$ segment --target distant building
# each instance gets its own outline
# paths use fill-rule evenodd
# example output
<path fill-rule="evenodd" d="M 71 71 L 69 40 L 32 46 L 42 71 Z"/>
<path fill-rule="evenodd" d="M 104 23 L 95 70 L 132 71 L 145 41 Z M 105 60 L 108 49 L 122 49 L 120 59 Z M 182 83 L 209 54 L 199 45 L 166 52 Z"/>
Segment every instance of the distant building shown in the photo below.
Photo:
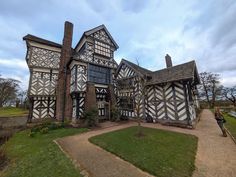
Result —
<path fill-rule="evenodd" d="M 128 61 L 123 58 L 119 66 L 114 59 L 114 53 L 118 48 L 118 46 L 104 25 L 99 26 L 83 33 L 75 48 L 71 46 L 72 42 L 73 26 L 70 22 L 66 22 L 64 36 L 62 45 L 29 34 L 22 38 L 26 41 L 27 47 L 26 59 L 30 72 L 29 90 L 28 92 L 30 103 L 30 111 L 29 120 L 48 118 L 65 119 L 80 119 L 85 111 L 92 107 L 98 107 L 98 116 L 105 119 L 110 115 L 111 107 L 115 105 L 119 108 L 121 115 L 128 118 L 135 118 L 137 115 L 137 105 L 139 105 L 139 115 L 145 120 L 163 123 L 191 126 L 194 122 L 196 118 L 196 114 L 195 110 L 198 106 L 197 93 L 196 85 L 200 83 L 195 61 L 191 61 L 177 66 L 172 66 L 171 56 L 166 55 L 166 60 L 167 68 L 153 72 Z"/>

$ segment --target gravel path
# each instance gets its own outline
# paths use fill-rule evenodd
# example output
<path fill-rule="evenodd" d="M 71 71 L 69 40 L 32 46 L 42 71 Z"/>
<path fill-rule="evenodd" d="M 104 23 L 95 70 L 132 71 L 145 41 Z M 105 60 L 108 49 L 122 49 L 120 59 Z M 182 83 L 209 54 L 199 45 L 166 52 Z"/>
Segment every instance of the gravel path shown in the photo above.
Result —
<path fill-rule="evenodd" d="M 236 177 L 236 146 L 230 137 L 222 137 L 221 132 L 212 114 L 209 110 L 203 110 L 200 121 L 197 126 L 196 129 L 192 130 L 168 126 L 163 126 L 159 124 L 151 124 L 145 123 L 141 125 L 146 127 L 162 129 L 196 135 L 199 139 L 198 144 L 198 148 L 196 158 L 196 169 L 194 172 L 193 177 Z M 131 122 L 126 124 L 88 132 L 80 135 L 71 136 L 60 139 L 56 141 L 64 152 L 71 158 L 80 169 L 85 176 L 102 177 L 141 177 L 152 176 L 142 171 L 131 164 L 104 150 L 88 142 L 88 138 L 97 135 L 116 130 L 136 125 L 138 123 Z"/>
<path fill-rule="evenodd" d="M 196 169 L 194 172 L 193 177 L 236 177 L 236 146 L 232 139 L 228 136 L 223 138 L 222 133 L 215 120 L 213 113 L 209 110 L 203 110 L 200 120 L 195 130 L 184 129 L 175 127 L 169 127 L 163 126 L 156 124 L 149 124 L 146 126 L 150 127 L 180 132 L 185 133 L 192 134 L 198 137 L 198 146 L 195 164 L 196 164 Z"/>
<path fill-rule="evenodd" d="M 85 176 L 102 177 L 151 177 L 151 175 L 147 174 L 131 164 L 108 152 L 94 145 L 87 141 L 90 137 L 108 132 L 132 126 L 137 125 L 136 123 L 129 123 L 118 126 L 115 126 L 103 129 L 92 131 L 79 135 L 71 136 L 56 140 L 56 142 L 60 145 L 64 152 L 72 158 L 74 162 L 79 168 Z"/>

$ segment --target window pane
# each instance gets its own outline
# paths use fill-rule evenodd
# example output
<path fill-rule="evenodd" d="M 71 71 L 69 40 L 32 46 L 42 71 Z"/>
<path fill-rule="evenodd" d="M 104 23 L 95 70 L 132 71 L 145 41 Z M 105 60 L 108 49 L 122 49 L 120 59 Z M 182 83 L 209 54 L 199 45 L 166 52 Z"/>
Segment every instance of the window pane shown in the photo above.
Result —
<path fill-rule="evenodd" d="M 110 69 L 108 68 L 106 68 L 90 64 L 89 65 L 89 81 L 97 83 L 109 84 L 110 82 Z"/>

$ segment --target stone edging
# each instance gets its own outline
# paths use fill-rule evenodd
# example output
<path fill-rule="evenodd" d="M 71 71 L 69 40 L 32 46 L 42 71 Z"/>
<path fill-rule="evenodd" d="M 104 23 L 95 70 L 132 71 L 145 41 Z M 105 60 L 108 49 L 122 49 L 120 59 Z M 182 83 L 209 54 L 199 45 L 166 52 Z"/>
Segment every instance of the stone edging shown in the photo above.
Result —
<path fill-rule="evenodd" d="M 91 176 L 88 171 L 84 170 L 86 169 L 82 167 L 78 162 L 78 161 L 72 159 L 70 155 L 65 151 L 57 141 L 58 140 L 53 140 L 53 141 L 59 148 L 66 156 L 66 157 L 70 159 L 70 160 L 73 164 L 75 167 L 79 169 L 80 173 L 83 177 L 91 177 Z"/>
<path fill-rule="evenodd" d="M 236 145 L 236 140 L 227 128 L 225 128 L 226 131 L 231 138 L 234 142 Z"/>

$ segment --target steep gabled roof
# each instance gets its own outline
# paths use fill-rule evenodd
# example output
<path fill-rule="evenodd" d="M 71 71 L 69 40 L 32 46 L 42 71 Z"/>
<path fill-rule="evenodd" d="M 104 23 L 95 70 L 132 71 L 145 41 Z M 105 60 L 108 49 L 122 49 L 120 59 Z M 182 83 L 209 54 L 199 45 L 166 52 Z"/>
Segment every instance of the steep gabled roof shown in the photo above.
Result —
<path fill-rule="evenodd" d="M 47 45 L 59 48 L 63 47 L 61 46 L 63 45 L 47 40 L 46 40 L 42 38 L 40 38 L 36 36 L 29 34 L 28 34 L 22 38 L 24 39 L 22 40 L 31 41 L 38 42 L 38 43 Z"/>
<path fill-rule="evenodd" d="M 122 59 L 117 69 L 116 74 L 118 74 L 118 73 L 121 68 L 123 64 L 125 64 L 130 67 L 141 76 L 145 76 L 148 78 L 147 85 L 158 84 L 163 83 L 176 81 L 183 80 L 187 80 L 192 79 L 196 85 L 200 83 L 200 81 L 197 69 L 196 64 L 194 60 L 189 62 L 174 66 L 160 70 L 154 71 L 155 72 L 146 69 L 135 64 L 131 62 L 124 59 Z"/>
<path fill-rule="evenodd" d="M 84 37 L 86 37 L 102 29 L 105 30 L 106 33 L 109 37 L 117 50 L 119 47 L 111 35 L 107 29 L 104 24 L 101 25 L 96 27 L 84 32 L 82 36 L 77 44 L 75 48 L 76 49 L 83 38 Z"/>
<path fill-rule="evenodd" d="M 200 82 L 196 65 L 195 61 L 194 60 L 192 61 L 178 65 L 160 70 L 151 73 L 151 75 L 152 79 L 147 82 L 147 85 L 163 83 L 176 81 L 180 80 L 184 80 L 191 79 L 196 83 L 194 84 L 199 84 Z"/>
<path fill-rule="evenodd" d="M 122 59 L 117 69 L 116 74 L 118 73 L 121 68 L 123 64 L 125 64 L 131 68 L 140 75 L 143 76 L 147 76 L 151 74 L 149 73 L 153 72 L 149 70 L 139 66 L 125 59 Z"/>

